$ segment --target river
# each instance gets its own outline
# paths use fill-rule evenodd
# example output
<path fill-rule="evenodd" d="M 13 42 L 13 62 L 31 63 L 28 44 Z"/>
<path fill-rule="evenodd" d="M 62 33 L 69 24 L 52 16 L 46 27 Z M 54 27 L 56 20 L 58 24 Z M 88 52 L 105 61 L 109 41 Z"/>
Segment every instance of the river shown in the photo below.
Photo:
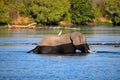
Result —
<path fill-rule="evenodd" d="M 120 26 L 118 27 L 108 27 L 104 26 L 96 27 L 98 26 L 95 27 L 81 27 L 81 28 L 80 32 L 84 34 L 87 38 L 87 41 L 90 45 L 91 43 L 90 48 L 92 52 L 90 54 L 81 56 L 57 56 L 53 55 L 51 56 L 34 54 L 30 54 L 26 53 L 28 51 L 32 49 L 36 46 L 34 43 L 38 43 L 44 36 L 51 35 L 58 35 L 56 34 L 60 31 L 52 31 L 52 34 L 48 34 L 47 30 L 34 29 L 34 30 L 29 29 L 27 30 L 17 30 L 13 29 L 9 30 L 1 28 L 0 29 L 0 80 L 120 80 L 120 46 L 110 45 L 91 45 L 94 43 L 100 43 L 102 44 L 107 43 L 120 42 Z M 66 33 L 70 31 L 68 31 L 63 31 L 63 33 Z"/>

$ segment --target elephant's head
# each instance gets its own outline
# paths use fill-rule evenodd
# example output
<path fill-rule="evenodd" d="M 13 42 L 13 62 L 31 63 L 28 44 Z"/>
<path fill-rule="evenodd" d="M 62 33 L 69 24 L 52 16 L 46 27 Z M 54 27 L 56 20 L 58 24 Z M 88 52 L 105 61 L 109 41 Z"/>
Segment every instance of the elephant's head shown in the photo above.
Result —
<path fill-rule="evenodd" d="M 71 34 L 70 38 L 73 44 L 76 49 L 81 50 L 82 53 L 90 53 L 90 49 L 87 43 L 86 38 L 84 35 L 78 32 L 75 32 L 71 33 Z"/>

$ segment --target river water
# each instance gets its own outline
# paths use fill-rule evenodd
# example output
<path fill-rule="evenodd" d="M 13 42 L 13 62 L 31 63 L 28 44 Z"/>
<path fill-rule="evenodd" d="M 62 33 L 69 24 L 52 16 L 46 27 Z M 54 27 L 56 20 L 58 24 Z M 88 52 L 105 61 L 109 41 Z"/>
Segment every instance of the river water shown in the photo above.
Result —
<path fill-rule="evenodd" d="M 0 80 L 120 80 L 120 46 L 110 45 L 90 45 L 91 53 L 86 55 L 80 56 L 57 56 L 53 55 L 51 56 L 34 54 L 30 54 L 26 53 L 28 51 L 32 49 L 36 46 L 34 43 L 38 43 L 44 36 L 51 35 L 57 35 L 58 31 L 51 31 L 52 34 L 48 34 L 47 30 L 44 31 L 39 29 L 31 30 L 8 30 L 1 28 L 0 29 Z M 103 43 L 101 44 L 115 42 L 120 42 L 120 27 L 109 27 L 101 26 L 99 27 L 82 27 L 80 32 L 81 32 L 87 37 L 87 41 L 89 44 L 92 43 Z M 63 31 L 63 33 L 66 32 L 70 32 L 68 31 Z"/>

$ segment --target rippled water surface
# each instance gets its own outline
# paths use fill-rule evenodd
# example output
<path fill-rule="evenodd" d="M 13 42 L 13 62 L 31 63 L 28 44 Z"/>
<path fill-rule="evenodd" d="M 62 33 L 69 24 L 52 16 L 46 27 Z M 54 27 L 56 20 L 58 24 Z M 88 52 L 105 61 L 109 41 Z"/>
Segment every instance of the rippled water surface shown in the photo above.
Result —
<path fill-rule="evenodd" d="M 115 47 L 115 45 L 90 45 L 90 47 L 92 51 L 90 54 L 81 56 L 56 56 L 52 55 L 52 56 L 33 54 L 31 54 L 25 53 L 37 46 L 32 44 L 37 43 L 45 36 L 50 35 L 57 35 L 58 31 L 54 32 L 54 31 L 51 32 L 57 33 L 55 34 L 43 34 L 48 32 L 44 31 L 39 30 L 41 29 L 31 30 L 8 30 L 1 28 L 0 29 L 0 80 L 120 80 L 120 46 Z M 88 43 L 95 43 L 120 42 L 120 27 L 104 27 L 100 26 L 102 27 L 82 27 L 80 32 L 82 32 L 87 38 Z M 68 31 L 64 31 L 62 32 L 66 32 Z"/>

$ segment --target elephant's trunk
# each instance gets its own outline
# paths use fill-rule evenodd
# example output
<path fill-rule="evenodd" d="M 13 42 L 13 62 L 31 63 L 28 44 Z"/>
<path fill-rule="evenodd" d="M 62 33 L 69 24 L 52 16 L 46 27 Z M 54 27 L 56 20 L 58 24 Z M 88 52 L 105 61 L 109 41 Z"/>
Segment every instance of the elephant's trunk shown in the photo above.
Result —
<path fill-rule="evenodd" d="M 91 51 L 88 44 L 86 42 L 84 49 L 85 47 L 85 53 L 90 53 Z"/>
<path fill-rule="evenodd" d="M 75 48 L 79 50 L 83 53 L 90 53 L 91 52 L 89 47 L 88 44 L 82 44 L 78 45 L 74 45 L 77 47 Z"/>

